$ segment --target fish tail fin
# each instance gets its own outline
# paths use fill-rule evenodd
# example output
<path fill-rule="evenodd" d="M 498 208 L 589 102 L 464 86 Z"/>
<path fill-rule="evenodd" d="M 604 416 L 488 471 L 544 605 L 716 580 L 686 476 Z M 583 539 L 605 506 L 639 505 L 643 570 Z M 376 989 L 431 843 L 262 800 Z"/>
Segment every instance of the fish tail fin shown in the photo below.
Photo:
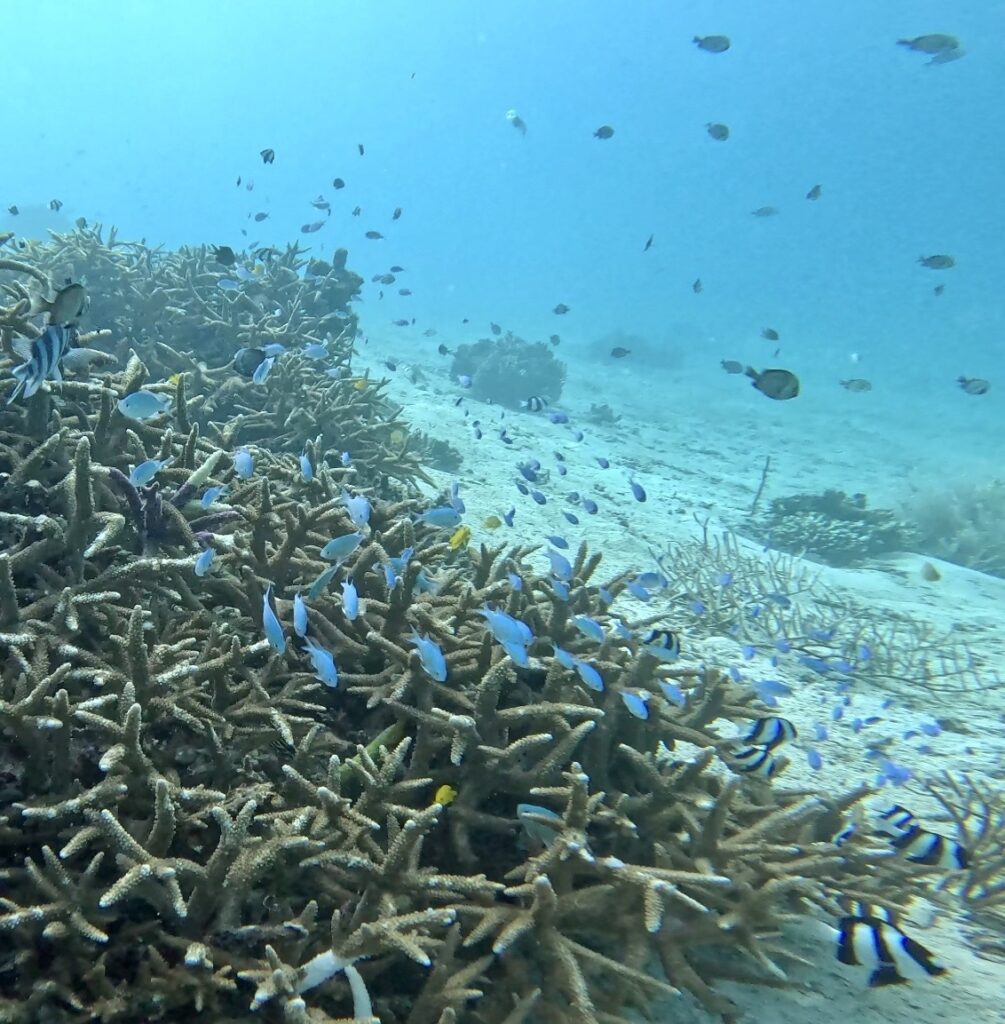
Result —
<path fill-rule="evenodd" d="M 32 300 L 29 312 L 29 316 L 33 316 L 44 313 L 51 314 L 53 306 L 53 302 L 45 298 L 41 295 L 37 295 Z"/>
<path fill-rule="evenodd" d="M 760 374 L 752 367 L 748 365 L 744 371 L 745 375 L 749 377 L 756 382 Z"/>

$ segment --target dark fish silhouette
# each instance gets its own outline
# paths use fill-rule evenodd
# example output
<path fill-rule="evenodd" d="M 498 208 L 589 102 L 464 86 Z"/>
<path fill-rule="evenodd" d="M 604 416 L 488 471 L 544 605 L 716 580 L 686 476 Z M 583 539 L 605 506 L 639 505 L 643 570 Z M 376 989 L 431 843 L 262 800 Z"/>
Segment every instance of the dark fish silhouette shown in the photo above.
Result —
<path fill-rule="evenodd" d="M 644 246 L 643 251 L 644 252 L 648 251 L 652 246 L 654 241 L 654 235 L 651 234 L 648 238 Z"/>
<path fill-rule="evenodd" d="M 603 140 L 610 139 L 614 133 L 614 128 L 608 125 L 603 125 L 593 132 L 594 137 Z"/>
<path fill-rule="evenodd" d="M 980 378 L 967 378 L 964 376 L 960 376 L 957 381 L 960 388 L 970 395 L 979 396 L 987 394 L 991 386 L 988 380 Z"/>
<path fill-rule="evenodd" d="M 332 182 L 332 187 L 338 190 L 345 188 L 345 183 L 343 179 L 339 177 L 335 177 Z"/>
<path fill-rule="evenodd" d="M 929 256 L 922 256 L 918 258 L 918 262 L 925 268 L 935 270 L 940 270 L 949 269 L 955 266 L 955 259 L 951 256 L 944 254 L 937 254 Z"/>
<path fill-rule="evenodd" d="M 564 315 L 570 311 L 570 307 L 563 303 L 560 303 L 553 308 L 553 313 L 560 315 Z"/>
<path fill-rule="evenodd" d="M 728 140 L 730 134 L 730 130 L 728 126 L 722 123 L 707 123 L 706 129 L 709 136 L 716 141 L 724 141 Z"/>
<path fill-rule="evenodd" d="M 752 378 L 752 386 L 767 397 L 776 400 L 783 401 L 797 397 L 800 389 L 798 377 L 790 371 L 783 369 L 768 369 L 759 372 L 748 366 L 745 371 L 746 375 Z"/>
<path fill-rule="evenodd" d="M 619 359 L 628 356 L 631 352 L 631 350 L 620 346 L 615 346 L 610 353 L 611 357 Z"/>
<path fill-rule="evenodd" d="M 267 148 L 260 151 L 260 155 L 264 164 L 270 164 L 274 163 L 275 155 L 274 149 Z"/>
<path fill-rule="evenodd" d="M 693 42 L 698 48 L 710 53 L 721 53 L 727 51 L 730 47 L 730 42 L 729 37 L 722 35 L 709 35 L 704 37 L 694 37 Z"/>
<path fill-rule="evenodd" d="M 822 190 L 821 184 L 816 184 L 806 194 L 806 199 L 814 201 L 820 198 Z"/>

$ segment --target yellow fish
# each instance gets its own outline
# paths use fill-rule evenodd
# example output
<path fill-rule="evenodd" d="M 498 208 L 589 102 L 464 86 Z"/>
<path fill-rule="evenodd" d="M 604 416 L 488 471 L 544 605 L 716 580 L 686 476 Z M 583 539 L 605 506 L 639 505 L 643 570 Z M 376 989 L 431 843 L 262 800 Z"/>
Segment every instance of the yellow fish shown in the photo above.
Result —
<path fill-rule="evenodd" d="M 497 515 L 488 515 L 483 521 L 483 526 L 488 529 L 493 530 L 497 529 L 502 525 L 502 521 Z"/>
<path fill-rule="evenodd" d="M 175 373 L 168 378 L 168 382 L 172 385 L 176 387 L 182 379 L 183 373 Z"/>
<path fill-rule="evenodd" d="M 452 551 L 456 551 L 467 544 L 471 537 L 471 529 L 466 525 L 461 525 L 453 534 L 449 540 L 449 546 Z"/>
<path fill-rule="evenodd" d="M 456 790 L 448 784 L 442 784 L 436 791 L 432 803 L 446 806 L 453 802 L 458 794 Z"/>
<path fill-rule="evenodd" d="M 361 391 L 366 389 L 368 385 L 368 381 L 364 378 L 360 378 L 353 382 L 352 387 L 356 390 Z"/>

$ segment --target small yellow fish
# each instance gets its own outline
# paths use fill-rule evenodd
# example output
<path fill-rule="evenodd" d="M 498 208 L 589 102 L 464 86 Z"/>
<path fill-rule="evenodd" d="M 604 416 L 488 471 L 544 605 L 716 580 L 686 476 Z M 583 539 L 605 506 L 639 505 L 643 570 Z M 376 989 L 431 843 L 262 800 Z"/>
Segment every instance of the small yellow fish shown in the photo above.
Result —
<path fill-rule="evenodd" d="M 173 386 L 177 387 L 182 378 L 183 374 L 181 373 L 175 373 L 168 378 L 168 382 Z"/>
<path fill-rule="evenodd" d="M 360 378 L 353 381 L 352 386 L 355 390 L 360 391 L 364 390 L 368 387 L 368 382 L 365 378 Z"/>
<path fill-rule="evenodd" d="M 466 525 L 461 525 L 453 534 L 449 540 L 449 546 L 452 551 L 456 551 L 467 544 L 471 537 L 471 529 Z"/>
<path fill-rule="evenodd" d="M 493 530 L 498 529 L 502 524 L 502 520 L 497 515 L 488 515 L 483 521 L 483 526 L 488 529 Z"/>
<path fill-rule="evenodd" d="M 443 784 L 435 792 L 432 804 L 439 804 L 443 806 L 447 806 L 454 801 L 458 794 L 456 790 L 448 784 Z"/>

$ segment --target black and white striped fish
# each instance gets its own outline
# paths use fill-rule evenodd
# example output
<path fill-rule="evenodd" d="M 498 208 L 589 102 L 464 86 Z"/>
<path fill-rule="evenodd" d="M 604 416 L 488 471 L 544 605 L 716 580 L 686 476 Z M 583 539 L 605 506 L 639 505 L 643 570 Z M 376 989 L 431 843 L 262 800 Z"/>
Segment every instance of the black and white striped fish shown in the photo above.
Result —
<path fill-rule="evenodd" d="M 549 403 L 546 396 L 539 396 L 533 395 L 520 404 L 529 411 L 534 412 L 538 412 L 543 410 L 547 407 Z"/>
<path fill-rule="evenodd" d="M 907 861 L 925 866 L 954 870 L 969 867 L 969 853 L 963 845 L 942 835 L 924 829 L 910 811 L 900 805 L 894 805 L 877 814 L 875 826 L 878 831 L 891 837 L 890 842 L 892 847 L 904 856 Z"/>
<path fill-rule="evenodd" d="M 743 737 L 744 742 L 751 745 L 763 747 L 767 750 L 771 750 L 795 739 L 798 734 L 796 728 L 792 722 L 784 718 L 776 716 L 767 716 L 753 721 L 749 734 Z"/>
<path fill-rule="evenodd" d="M 948 971 L 927 948 L 911 938 L 887 920 L 877 917 L 863 917 L 848 916 L 840 918 L 837 929 L 831 929 L 836 946 L 836 960 L 845 965 L 863 967 L 869 971 L 869 986 L 874 987 L 905 983 L 943 975 Z"/>
<path fill-rule="evenodd" d="M 679 637 L 674 632 L 664 629 L 652 629 L 641 641 L 642 650 L 661 661 L 666 662 L 675 661 L 680 655 L 681 648 Z"/>
<path fill-rule="evenodd" d="M 769 750 L 757 747 L 747 746 L 730 751 L 728 757 L 729 767 L 738 772 L 745 775 L 770 781 L 779 766 Z"/>
<path fill-rule="evenodd" d="M 73 324 L 49 324 L 39 337 L 28 343 L 22 338 L 14 343 L 14 348 L 26 361 L 12 370 L 18 383 L 7 401 L 8 406 L 20 395 L 29 398 L 36 393 L 45 380 L 61 381 L 60 361 L 67 350 L 78 343 L 78 331 Z"/>

